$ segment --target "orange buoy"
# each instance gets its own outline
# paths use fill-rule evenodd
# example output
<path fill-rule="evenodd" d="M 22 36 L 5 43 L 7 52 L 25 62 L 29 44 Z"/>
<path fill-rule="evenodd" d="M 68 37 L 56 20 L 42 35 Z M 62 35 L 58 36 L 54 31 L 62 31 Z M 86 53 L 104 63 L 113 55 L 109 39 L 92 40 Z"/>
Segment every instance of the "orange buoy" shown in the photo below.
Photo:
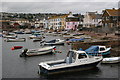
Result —
<path fill-rule="evenodd" d="M 14 47 L 12 47 L 11 50 L 14 50 Z"/>

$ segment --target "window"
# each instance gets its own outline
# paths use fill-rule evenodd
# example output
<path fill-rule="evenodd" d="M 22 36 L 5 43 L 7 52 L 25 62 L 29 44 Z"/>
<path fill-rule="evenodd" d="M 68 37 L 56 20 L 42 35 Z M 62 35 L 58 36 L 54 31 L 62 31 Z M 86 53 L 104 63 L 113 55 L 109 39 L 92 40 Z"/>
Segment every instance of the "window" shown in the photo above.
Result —
<path fill-rule="evenodd" d="M 100 48 L 100 51 L 104 51 L 106 49 L 104 48 Z"/>
<path fill-rule="evenodd" d="M 87 56 L 84 52 L 83 54 L 79 54 L 78 59 L 87 58 Z"/>

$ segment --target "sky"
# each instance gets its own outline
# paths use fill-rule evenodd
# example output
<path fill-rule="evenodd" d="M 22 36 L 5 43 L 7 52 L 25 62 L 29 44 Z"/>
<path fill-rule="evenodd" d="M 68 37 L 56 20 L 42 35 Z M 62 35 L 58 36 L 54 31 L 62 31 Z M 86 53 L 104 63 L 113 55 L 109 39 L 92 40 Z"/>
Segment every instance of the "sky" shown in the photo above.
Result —
<path fill-rule="evenodd" d="M 74 13 L 83 13 L 83 14 L 87 12 L 93 12 L 98 11 L 100 13 L 103 11 L 101 10 L 107 9 L 118 8 L 118 4 L 119 0 L 2 0 L 2 3 L 0 3 L 1 7 L 0 5 L 0 12 L 5 12 L 20 13 L 69 13 L 70 11 Z"/>

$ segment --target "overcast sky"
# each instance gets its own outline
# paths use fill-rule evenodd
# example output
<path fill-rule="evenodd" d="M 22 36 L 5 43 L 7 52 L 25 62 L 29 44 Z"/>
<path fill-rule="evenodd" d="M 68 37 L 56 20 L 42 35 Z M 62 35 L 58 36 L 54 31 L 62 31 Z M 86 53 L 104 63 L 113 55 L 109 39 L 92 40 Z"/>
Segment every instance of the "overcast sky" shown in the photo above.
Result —
<path fill-rule="evenodd" d="M 84 0 L 2 0 L 2 3 L 0 3 L 1 7 L 0 8 L 0 12 L 9 12 L 24 13 L 49 13 L 47 12 L 52 13 L 69 13 L 67 12 L 72 11 L 74 13 L 82 13 L 84 14 L 86 12 L 96 11 L 100 12 L 105 9 L 116 8 L 118 8 L 118 1 L 120 0 L 88 0 L 90 1 Z"/>

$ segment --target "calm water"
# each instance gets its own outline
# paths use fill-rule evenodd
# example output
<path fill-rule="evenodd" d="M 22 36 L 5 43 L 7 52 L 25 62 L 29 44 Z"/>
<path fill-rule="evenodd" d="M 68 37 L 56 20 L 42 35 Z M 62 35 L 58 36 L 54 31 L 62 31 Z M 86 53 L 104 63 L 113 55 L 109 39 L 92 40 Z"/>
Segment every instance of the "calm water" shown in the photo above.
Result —
<path fill-rule="evenodd" d="M 54 78 L 60 79 L 64 78 L 68 79 L 66 78 L 118 78 L 118 64 L 106 64 L 108 65 L 99 64 L 95 69 L 84 71 L 75 72 L 60 74 L 50 76 L 46 76 L 38 75 L 37 73 L 38 69 L 38 65 L 40 62 L 47 61 L 55 60 L 64 59 L 68 50 L 71 48 L 70 45 L 65 44 L 64 46 L 60 45 L 61 46 L 57 46 L 57 50 L 62 51 L 62 53 L 58 53 L 54 55 L 52 54 L 37 56 L 24 58 L 20 58 L 19 56 L 22 50 L 22 49 L 12 51 L 11 48 L 12 46 L 17 45 L 21 45 L 25 47 L 23 49 L 27 48 L 29 49 L 43 47 L 41 46 L 40 46 L 39 42 L 32 42 L 32 40 L 28 39 L 29 34 L 23 34 L 25 35 L 20 35 L 17 37 L 23 37 L 27 38 L 27 41 L 25 42 L 6 42 L 2 41 L 2 71 L 3 69 L 2 73 L 2 77 L 5 78 L 38 78 L 42 79 L 43 78 L 47 79 Z M 58 36 L 48 36 L 44 39 L 49 40 L 60 38 L 63 39 L 62 37 Z"/>

